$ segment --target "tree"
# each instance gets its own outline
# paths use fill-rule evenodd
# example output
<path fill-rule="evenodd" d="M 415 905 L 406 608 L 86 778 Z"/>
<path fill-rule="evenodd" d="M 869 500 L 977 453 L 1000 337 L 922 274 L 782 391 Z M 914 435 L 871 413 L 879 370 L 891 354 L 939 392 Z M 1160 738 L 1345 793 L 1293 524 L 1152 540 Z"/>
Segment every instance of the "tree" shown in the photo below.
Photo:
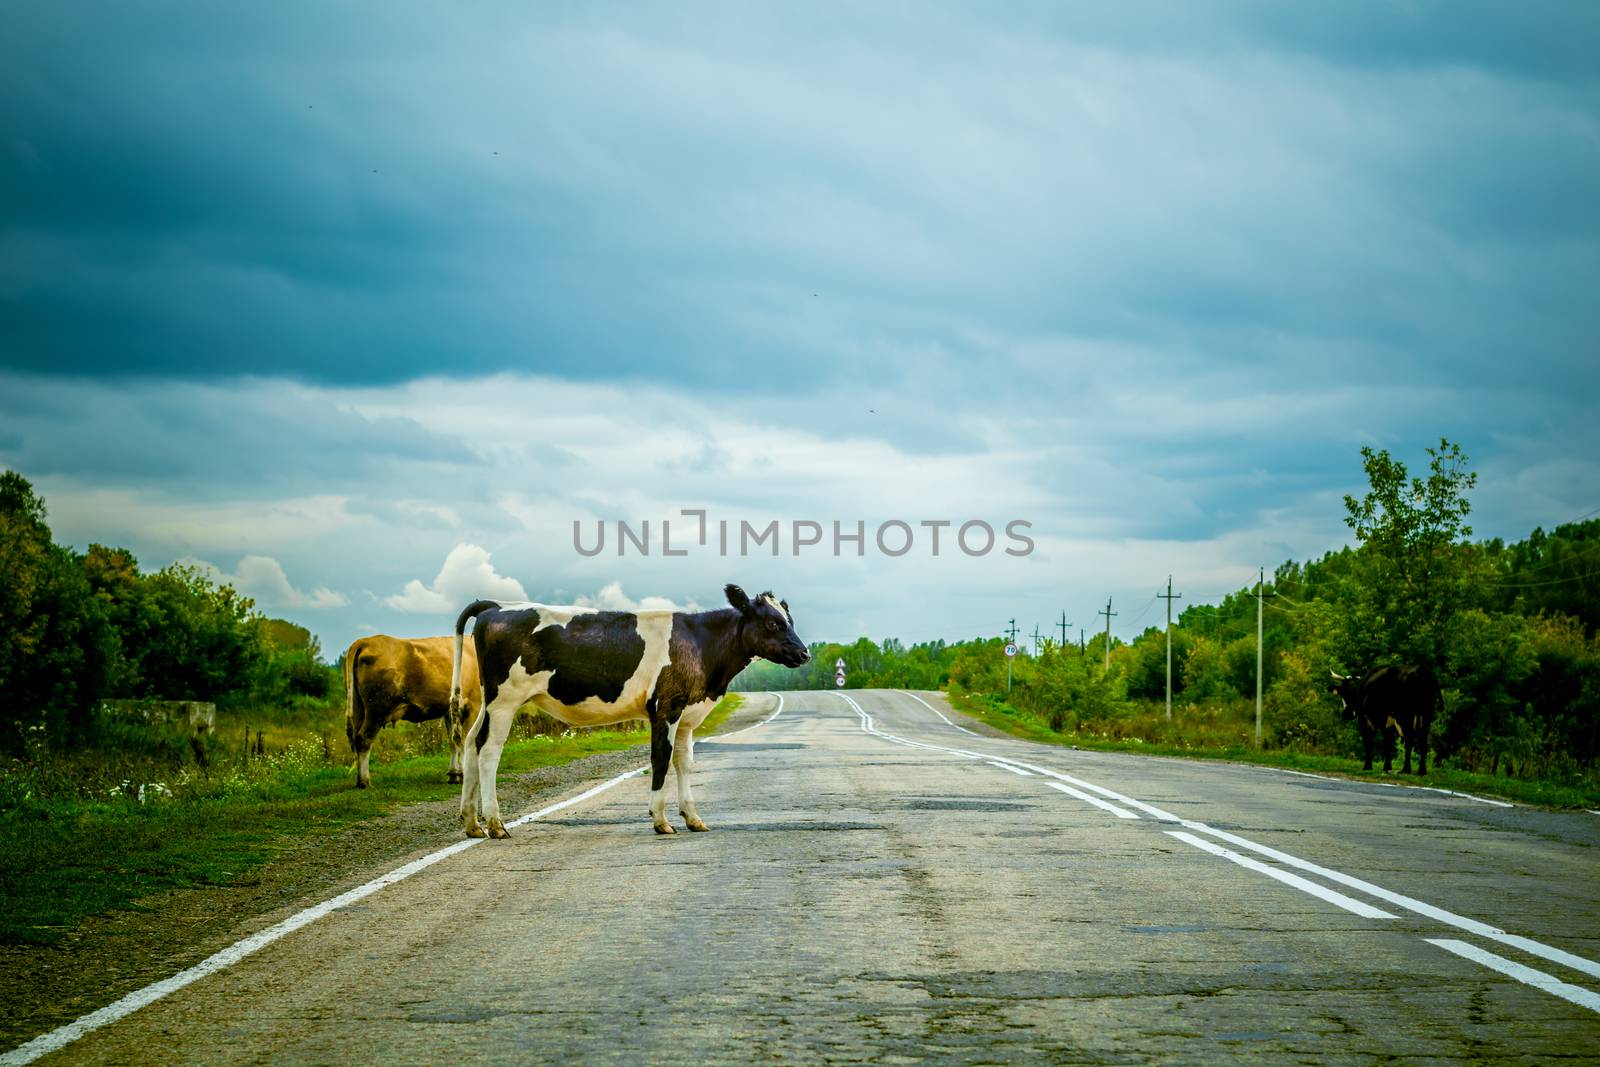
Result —
<path fill-rule="evenodd" d="M 1446 647 L 1446 629 L 1464 603 L 1468 591 L 1464 556 L 1456 542 L 1472 533 L 1465 521 L 1471 506 L 1466 494 L 1476 483 L 1476 474 L 1467 470 L 1468 459 L 1457 445 L 1442 437 L 1437 448 L 1428 447 L 1429 471 L 1427 478 L 1410 477 L 1405 465 L 1385 451 L 1363 447 L 1361 453 L 1370 488 L 1361 499 L 1345 495 L 1346 520 L 1360 543 L 1365 573 L 1356 585 L 1362 624 L 1347 635 L 1352 659 L 1369 668 L 1384 659 L 1433 665 L 1441 663 Z"/>
<path fill-rule="evenodd" d="M 93 595 L 77 554 L 52 542 L 44 503 L 24 476 L 8 470 L 0 474 L 0 747 L 14 752 L 33 742 L 76 744 L 87 738 L 93 706 L 105 693 L 114 641 L 104 613 Z"/>

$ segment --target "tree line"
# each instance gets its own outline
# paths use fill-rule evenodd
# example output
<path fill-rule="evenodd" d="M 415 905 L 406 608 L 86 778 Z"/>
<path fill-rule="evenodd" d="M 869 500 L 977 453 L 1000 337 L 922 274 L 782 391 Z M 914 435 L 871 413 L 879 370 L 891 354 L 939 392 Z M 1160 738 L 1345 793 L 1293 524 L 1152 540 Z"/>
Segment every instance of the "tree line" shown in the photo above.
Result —
<path fill-rule="evenodd" d="M 303 627 L 265 616 L 231 586 L 215 582 L 196 567 L 177 563 L 146 574 L 128 549 L 93 544 L 83 553 L 53 542 L 44 501 L 21 473 L 0 472 L 0 751 L 14 754 L 36 746 L 73 747 L 93 742 L 97 725 L 96 708 L 102 699 L 158 699 L 283 706 L 299 701 L 326 701 L 337 689 L 337 674 L 322 661 L 318 640 Z"/>
<path fill-rule="evenodd" d="M 1433 725 L 1434 751 L 1468 769 L 1554 775 L 1595 766 L 1600 740 L 1600 518 L 1536 530 L 1522 541 L 1470 540 L 1470 490 L 1477 484 L 1458 445 L 1444 439 L 1428 451 L 1428 471 L 1415 477 L 1385 450 L 1361 450 L 1369 491 L 1345 500 L 1345 517 L 1357 543 L 1308 562 L 1287 561 L 1265 578 L 1208 603 L 1189 604 L 1177 617 L 1172 634 L 1174 716 L 1231 708 L 1242 722 L 1252 717 L 1256 680 L 1257 593 L 1261 593 L 1265 745 L 1352 756 L 1360 742 L 1330 691 L 1330 671 L 1365 672 L 1387 664 L 1417 664 L 1433 668 L 1444 692 L 1443 710 Z M 906 645 L 894 639 L 814 646 L 811 664 L 794 671 L 757 661 L 734 682 L 744 689 L 833 688 L 835 659 L 847 661 L 847 687 L 947 688 L 1001 699 L 1057 730 L 1098 729 L 1164 700 L 1167 681 L 1166 627 L 1150 626 L 1129 644 L 1113 637 L 1108 670 L 1103 634 L 1077 645 L 1045 640 L 1036 655 L 1026 650 L 1013 661 L 1009 692 L 1002 637 Z"/>

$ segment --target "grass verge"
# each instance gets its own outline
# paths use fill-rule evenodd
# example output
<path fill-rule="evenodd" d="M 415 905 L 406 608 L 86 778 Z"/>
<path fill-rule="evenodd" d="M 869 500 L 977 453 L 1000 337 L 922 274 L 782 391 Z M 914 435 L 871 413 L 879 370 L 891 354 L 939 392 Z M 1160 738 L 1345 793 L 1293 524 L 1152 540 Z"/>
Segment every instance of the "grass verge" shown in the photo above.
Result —
<path fill-rule="evenodd" d="M 267 754 L 218 762 L 204 775 L 192 767 L 170 769 L 158 791 L 152 782 L 127 780 L 105 789 L 104 770 L 90 776 L 86 759 L 73 762 L 77 777 L 59 767 L 30 768 L 19 763 L 6 770 L 0 801 L 0 944 L 53 944 L 85 918 L 136 905 L 139 899 L 170 888 L 238 884 L 280 853 L 301 847 L 308 836 L 326 835 L 410 803 L 457 799 L 461 787 L 445 783 L 446 753 L 411 753 L 423 731 L 409 725 L 400 739 L 389 741 L 398 758 L 373 761 L 375 789 L 354 789 L 348 749 L 329 748 L 324 718 L 291 716 L 269 723 L 265 711 L 252 713 L 268 734 Z M 641 722 L 634 728 L 543 734 L 509 741 L 499 771 L 511 775 L 649 741 Z M 731 695 L 717 706 L 696 734 L 709 734 L 739 707 L 740 697 Z M 237 727 L 238 749 L 244 749 L 243 727 Z"/>
<path fill-rule="evenodd" d="M 1026 740 L 1084 749 L 1239 762 L 1338 775 L 1357 780 L 1384 781 L 1402 785 L 1427 786 L 1555 808 L 1600 808 L 1600 782 L 1593 777 L 1570 781 L 1492 776 L 1434 763 L 1425 778 L 1363 770 L 1360 759 L 1283 750 L 1259 750 L 1248 744 L 1218 742 L 1214 722 L 1198 724 L 1194 736 L 1186 736 L 1182 724 L 1152 724 L 1149 732 L 1164 739 L 1151 741 L 1139 736 L 1111 736 L 1082 729 L 1057 731 L 1038 718 L 993 696 L 963 692 L 955 686 L 946 695 L 954 708 L 990 726 Z M 1232 736 L 1240 736 L 1238 724 L 1233 725 Z M 1120 732 L 1126 734 L 1129 724 L 1122 722 Z"/>

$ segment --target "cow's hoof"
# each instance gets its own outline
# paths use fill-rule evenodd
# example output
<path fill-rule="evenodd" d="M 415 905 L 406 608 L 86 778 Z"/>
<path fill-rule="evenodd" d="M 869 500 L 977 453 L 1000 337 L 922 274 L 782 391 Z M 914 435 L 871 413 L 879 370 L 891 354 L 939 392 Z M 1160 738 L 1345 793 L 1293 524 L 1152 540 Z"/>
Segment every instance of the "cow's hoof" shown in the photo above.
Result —
<path fill-rule="evenodd" d="M 449 772 L 447 776 L 447 784 L 460 784 L 462 781 L 462 774 L 458 772 Z"/>
<path fill-rule="evenodd" d="M 466 836 L 470 838 L 484 838 L 488 836 L 486 832 L 481 826 L 473 825 L 465 829 Z"/>
<path fill-rule="evenodd" d="M 692 820 L 686 819 L 685 822 L 687 829 L 693 832 L 709 832 L 710 828 L 701 820 L 697 818 Z"/>
<path fill-rule="evenodd" d="M 505 839 L 511 836 L 502 822 L 497 820 L 490 820 L 488 827 L 489 837 L 497 839 Z"/>
<path fill-rule="evenodd" d="M 358 778 L 356 784 L 359 789 L 368 789 L 370 785 L 370 780 Z"/>
<path fill-rule="evenodd" d="M 663 823 L 654 825 L 654 829 L 657 834 L 664 835 L 671 835 L 676 833 L 675 829 L 670 824 Z"/>

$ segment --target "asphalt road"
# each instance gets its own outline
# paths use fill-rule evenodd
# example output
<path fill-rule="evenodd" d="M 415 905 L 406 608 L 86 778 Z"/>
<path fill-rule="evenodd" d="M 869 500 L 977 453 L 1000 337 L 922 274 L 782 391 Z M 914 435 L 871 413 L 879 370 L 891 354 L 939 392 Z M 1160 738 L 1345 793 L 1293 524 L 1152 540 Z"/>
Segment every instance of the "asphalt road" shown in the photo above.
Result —
<path fill-rule="evenodd" d="M 1253 767 L 1080 752 L 967 733 L 936 693 L 789 693 L 776 720 L 697 749 L 696 800 L 713 833 L 655 836 L 646 813 L 647 780 L 633 777 L 499 840 L 472 847 L 311 923 L 253 954 L 45 1057 L 69 1063 L 275 1062 L 1075 1062 L 1211 1061 L 1243 1055 L 1292 1062 L 1600 1060 L 1600 817 L 1494 806 L 1457 795 L 1315 778 Z"/>

